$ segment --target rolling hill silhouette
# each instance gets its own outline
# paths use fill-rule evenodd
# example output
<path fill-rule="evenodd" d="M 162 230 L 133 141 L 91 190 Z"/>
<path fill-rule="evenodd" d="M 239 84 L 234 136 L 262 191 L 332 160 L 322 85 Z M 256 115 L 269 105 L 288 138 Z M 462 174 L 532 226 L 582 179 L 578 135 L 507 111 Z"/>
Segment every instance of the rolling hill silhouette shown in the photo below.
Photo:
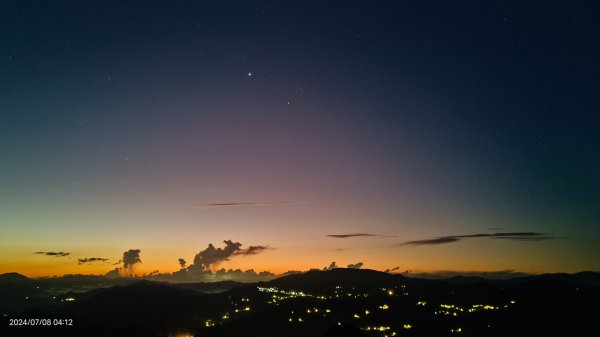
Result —
<path fill-rule="evenodd" d="M 20 314 L 11 314 L 9 318 L 73 318 L 74 326 L 42 327 L 9 327 L 4 316 L 0 336 L 174 336 L 185 333 L 197 336 L 316 336 L 390 336 L 394 335 L 429 336 L 453 336 L 458 333 L 464 336 L 581 336 L 589 335 L 599 311 L 594 307 L 600 298 L 600 287 L 594 286 L 598 273 L 547 275 L 500 281 L 476 278 L 437 280 L 423 280 L 369 270 L 336 269 L 328 271 L 315 271 L 282 277 L 271 281 L 251 284 L 229 283 L 211 286 L 204 284 L 173 284 L 144 281 L 83 292 L 69 292 L 48 299 L 41 296 L 35 306 L 20 306 Z M 0 277 L 3 286 L 10 283 L 29 286 L 20 291 L 38 290 L 35 281 L 15 275 Z M 216 288 L 229 290 L 213 292 Z"/>

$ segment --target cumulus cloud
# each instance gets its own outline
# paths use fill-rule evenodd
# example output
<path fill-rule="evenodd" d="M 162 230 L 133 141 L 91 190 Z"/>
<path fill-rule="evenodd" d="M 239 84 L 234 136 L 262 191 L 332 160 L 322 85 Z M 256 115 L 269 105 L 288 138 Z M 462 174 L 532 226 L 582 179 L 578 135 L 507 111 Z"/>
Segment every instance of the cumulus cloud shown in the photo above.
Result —
<path fill-rule="evenodd" d="M 224 240 L 225 246 L 224 248 L 216 248 L 211 242 L 207 248 L 197 254 L 194 258 L 194 263 L 188 267 L 189 270 L 194 271 L 202 271 L 210 269 L 210 265 L 216 265 L 222 262 L 227 260 L 235 253 L 241 250 L 242 244 L 238 242 L 234 242 L 230 240 Z"/>
<path fill-rule="evenodd" d="M 331 270 L 339 267 L 337 266 L 335 261 L 333 261 L 328 267 L 324 267 L 323 270 L 328 271 L 326 270 Z"/>
<path fill-rule="evenodd" d="M 105 277 L 110 278 L 116 278 L 121 277 L 121 268 L 116 268 L 110 271 L 105 274 Z"/>
<path fill-rule="evenodd" d="M 178 261 L 182 269 L 185 268 L 186 264 L 187 263 L 185 259 L 181 258 L 180 257 Z"/>
<path fill-rule="evenodd" d="M 250 269 L 243 271 L 240 269 L 232 269 L 226 270 L 222 268 L 222 269 L 216 271 L 214 275 L 214 280 L 216 281 L 233 280 L 241 282 L 250 282 L 267 281 L 272 279 L 277 276 L 271 272 L 265 271 L 257 273 L 252 269 Z"/>
<path fill-rule="evenodd" d="M 348 264 L 347 267 L 349 269 L 359 269 L 363 266 L 363 262 L 357 262 L 359 263 L 352 264 Z"/>
<path fill-rule="evenodd" d="M 47 256 L 64 257 L 70 255 L 70 253 L 66 252 L 44 252 L 40 251 L 38 252 L 34 252 L 34 254 L 47 255 Z"/>
<path fill-rule="evenodd" d="M 194 258 L 193 264 L 187 267 L 187 270 L 191 272 L 200 272 L 210 270 L 211 266 L 215 266 L 224 261 L 228 261 L 232 256 L 244 256 L 255 255 L 264 252 L 265 250 L 274 249 L 268 246 L 262 245 L 250 246 L 247 248 L 243 249 L 241 243 L 230 240 L 226 240 L 222 242 L 226 245 L 222 248 L 216 248 L 211 242 L 207 248 L 199 252 Z"/>
<path fill-rule="evenodd" d="M 123 253 L 122 264 L 123 262 L 123 269 L 125 272 L 127 276 L 132 276 L 134 267 L 137 263 L 142 263 L 141 259 L 140 258 L 140 254 L 141 250 L 137 249 L 129 249 L 129 250 Z"/>
<path fill-rule="evenodd" d="M 559 237 L 547 235 L 549 234 L 534 232 L 502 232 L 498 233 L 483 233 L 463 235 L 446 236 L 429 239 L 404 242 L 403 245 L 432 245 L 449 243 L 459 241 L 465 238 L 482 238 L 501 239 L 519 241 L 538 241 L 556 239 Z"/>
<path fill-rule="evenodd" d="M 89 258 L 78 258 L 78 263 L 79 265 L 87 263 L 98 262 L 105 262 L 109 260 L 110 259 L 104 258 L 93 257 Z"/>

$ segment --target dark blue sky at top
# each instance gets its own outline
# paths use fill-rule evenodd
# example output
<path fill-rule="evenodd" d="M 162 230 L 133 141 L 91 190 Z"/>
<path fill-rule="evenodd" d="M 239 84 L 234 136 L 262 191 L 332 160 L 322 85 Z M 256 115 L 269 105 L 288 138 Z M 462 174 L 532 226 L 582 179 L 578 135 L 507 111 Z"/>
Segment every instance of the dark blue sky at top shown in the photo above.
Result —
<path fill-rule="evenodd" d="M 440 198 L 456 198 L 458 203 L 496 203 L 513 213 L 540 213 L 598 233 L 600 190 L 598 63 L 600 58 L 598 14 L 589 2 L 553 1 L 436 2 L 430 1 L 164 1 L 70 1 L 55 3 L 44 1 L 3 1 L 0 7 L 0 186 L 15 193 L 26 186 L 52 186 L 97 173 L 115 157 L 141 158 L 197 165 L 195 159 L 184 159 L 184 154 L 207 150 L 189 145 L 190 137 L 226 133 L 241 144 L 256 135 L 242 151 L 251 152 L 276 139 L 287 147 L 272 145 L 272 156 L 298 156 L 307 168 L 321 167 L 325 177 L 343 175 L 344 162 L 376 180 L 379 170 L 369 171 L 370 163 L 382 161 L 390 172 L 410 162 L 406 179 L 416 179 L 440 187 Z M 395 195 L 394 173 L 374 184 L 391 197 Z M 328 136 L 346 143 L 326 145 L 322 153 L 318 150 L 320 142 L 327 142 Z M 221 144 L 214 152 L 230 153 L 233 148 Z M 343 154 L 326 157 L 337 149 Z"/>

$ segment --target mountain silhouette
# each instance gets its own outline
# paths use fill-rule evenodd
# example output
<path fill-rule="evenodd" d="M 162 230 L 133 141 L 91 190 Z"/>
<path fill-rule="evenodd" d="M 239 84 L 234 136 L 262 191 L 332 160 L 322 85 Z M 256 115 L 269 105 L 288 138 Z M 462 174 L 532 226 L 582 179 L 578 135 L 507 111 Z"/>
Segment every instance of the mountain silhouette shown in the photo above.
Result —
<path fill-rule="evenodd" d="M 598 310 L 594 309 L 600 298 L 600 287 L 594 286 L 598 273 L 544 275 L 508 280 L 489 280 L 480 278 L 436 280 L 412 278 L 369 270 L 334 269 L 327 271 L 314 271 L 282 277 L 271 281 L 247 284 L 238 283 L 208 284 L 172 284 L 160 282 L 127 280 L 128 284 L 83 291 L 69 291 L 47 298 L 35 279 L 27 281 L 18 276 L 5 276 L 23 281 L 12 282 L 28 292 L 39 291 L 36 305 L 20 305 L 24 300 L 18 296 L 7 302 L 1 297 L 3 304 L 12 304 L 10 317 L 73 318 L 73 326 L 48 328 L 10 327 L 3 316 L 0 336 L 167 336 L 188 335 L 217 337 L 236 336 L 288 337 L 373 336 L 395 335 L 428 336 L 453 336 L 458 332 L 464 336 L 586 336 L 593 329 Z"/>
<path fill-rule="evenodd" d="M 1 283 L 14 282 L 27 282 L 32 280 L 21 274 L 14 272 L 10 272 L 12 273 L 8 273 L 0 274 L 0 285 Z"/>

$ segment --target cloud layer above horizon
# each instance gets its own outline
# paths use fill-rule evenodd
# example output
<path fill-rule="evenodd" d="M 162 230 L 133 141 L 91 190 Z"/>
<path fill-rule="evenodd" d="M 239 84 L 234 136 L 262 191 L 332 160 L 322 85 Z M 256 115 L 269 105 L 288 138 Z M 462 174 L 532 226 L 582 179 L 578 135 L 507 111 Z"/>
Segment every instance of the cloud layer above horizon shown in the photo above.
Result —
<path fill-rule="evenodd" d="M 531 232 L 502 232 L 500 233 L 484 233 L 464 235 L 443 236 L 430 239 L 418 240 L 404 242 L 400 245 L 436 245 L 450 243 L 459 241 L 465 238 L 484 238 L 499 239 L 519 241 L 539 241 L 556 239 L 560 238 L 543 233 Z"/>

